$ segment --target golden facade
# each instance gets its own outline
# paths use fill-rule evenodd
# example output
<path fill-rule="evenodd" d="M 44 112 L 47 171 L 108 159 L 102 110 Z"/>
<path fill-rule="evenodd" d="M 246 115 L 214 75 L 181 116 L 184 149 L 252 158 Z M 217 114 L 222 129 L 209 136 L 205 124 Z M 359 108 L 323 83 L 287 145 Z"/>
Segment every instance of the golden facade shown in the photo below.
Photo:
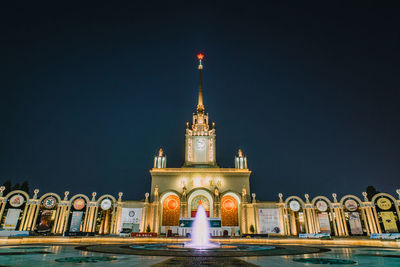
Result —
<path fill-rule="evenodd" d="M 227 195 L 222 198 L 221 203 L 221 218 L 222 226 L 237 226 L 239 225 L 238 218 L 238 207 L 239 209 L 238 203 L 234 197 L 229 195 Z"/>
<path fill-rule="evenodd" d="M 278 201 L 257 201 L 254 193 L 250 194 L 250 178 L 251 172 L 248 168 L 247 158 L 240 149 L 234 160 L 234 168 L 219 168 L 216 158 L 216 134 L 215 123 L 210 124 L 208 115 L 205 111 L 201 78 L 203 68 L 200 57 L 199 69 L 200 78 L 198 104 L 191 124 L 187 122 L 185 136 L 185 164 L 179 168 L 167 168 L 167 160 L 162 148 L 154 158 L 154 164 L 151 170 L 151 192 L 145 194 L 145 201 L 122 201 L 122 192 L 116 198 L 111 195 L 103 195 L 99 197 L 93 192 L 91 198 L 81 193 L 70 197 L 67 190 L 62 197 L 55 193 L 47 193 L 39 197 L 37 188 L 32 197 L 22 191 L 13 191 L 3 196 L 4 187 L 0 187 L 0 226 L 1 230 L 34 231 L 40 234 L 62 235 L 66 233 L 81 233 L 104 235 L 115 235 L 123 233 L 125 228 L 137 232 L 150 232 L 161 234 L 168 232 L 177 233 L 180 218 L 194 217 L 199 205 L 203 205 L 209 217 L 220 218 L 224 234 L 235 235 L 254 233 L 275 235 L 296 236 L 302 233 L 312 234 L 321 233 L 328 233 L 334 236 L 356 236 L 380 233 L 398 233 L 400 228 L 400 189 L 397 189 L 398 199 L 389 194 L 380 193 L 370 197 L 363 191 L 362 198 L 352 195 L 346 195 L 340 198 L 335 193 L 329 198 L 325 196 L 317 196 L 312 198 L 306 193 L 303 198 L 298 196 L 290 196 L 285 199 L 280 193 Z"/>
<path fill-rule="evenodd" d="M 169 196 L 165 198 L 163 202 L 162 223 L 163 226 L 171 226 L 178 225 L 179 223 L 179 215 L 180 201 L 178 196 L 174 195 L 169 195 Z"/>
<path fill-rule="evenodd" d="M 254 233 L 263 233 L 259 214 L 262 209 L 278 210 L 279 223 L 281 231 L 276 235 L 296 236 L 302 233 L 310 234 L 327 232 L 334 236 L 357 236 L 381 233 L 399 233 L 400 227 L 400 189 L 396 189 L 397 199 L 388 193 L 380 193 L 369 199 L 364 191 L 362 198 L 352 195 L 345 195 L 339 199 L 335 193 L 331 199 L 321 195 L 312 199 L 306 194 L 303 199 L 297 196 L 290 196 L 283 200 L 283 194 L 279 194 L 279 202 L 256 202 L 254 194 L 251 202 L 235 204 L 236 198 L 232 194 L 222 197 L 220 214 L 224 227 L 239 225 L 241 234 L 253 233 L 250 229 L 254 228 Z M 10 225 L 7 225 L 7 216 L 10 210 L 19 210 L 14 230 L 19 231 L 34 231 L 40 234 L 62 235 L 70 231 L 73 212 L 77 210 L 81 210 L 83 215 L 79 227 L 79 232 L 89 233 L 99 235 L 112 235 L 119 234 L 121 230 L 121 212 L 124 207 L 134 207 L 142 210 L 143 214 L 140 219 L 140 232 L 146 232 L 146 226 L 154 227 L 158 224 L 156 220 L 163 212 L 155 213 L 155 208 L 160 207 L 158 202 L 141 201 L 122 201 L 122 192 L 117 199 L 110 195 L 104 195 L 97 199 L 94 192 L 91 199 L 81 193 L 68 198 L 69 193 L 65 191 L 64 198 L 55 193 L 47 193 L 38 198 L 39 190 L 35 189 L 32 198 L 25 192 L 19 190 L 13 191 L 3 196 L 4 187 L 0 187 L 0 230 L 10 230 Z M 175 201 L 166 201 L 169 209 L 174 211 L 167 216 L 170 216 L 165 225 L 175 225 L 177 219 L 182 216 L 181 204 L 177 196 L 169 194 L 165 199 L 169 196 Z M 195 197 L 191 200 L 204 200 L 204 197 Z M 111 207 L 104 204 L 111 202 Z M 204 192 L 197 195 L 201 196 Z"/>
<path fill-rule="evenodd" d="M 56 193 L 47 193 L 38 198 L 39 189 L 35 189 L 32 199 L 26 192 L 18 190 L 11 192 L 5 196 L 1 195 L 5 188 L 1 186 L 0 193 L 1 210 L 0 208 L 1 229 L 5 230 L 24 231 L 35 231 L 40 234 L 57 234 L 61 235 L 67 232 L 71 232 L 72 223 L 74 212 L 79 215 L 80 219 L 75 232 L 80 232 L 98 234 L 119 234 L 119 219 L 122 206 L 122 193 L 119 194 L 119 198 L 117 199 L 110 195 L 104 195 L 97 199 L 95 191 L 90 199 L 84 194 L 78 194 L 68 199 L 69 192 L 66 191 L 63 199 Z M 7 220 L 10 218 L 15 218 L 15 220 Z M 9 225 L 7 221 L 13 221 Z M 16 214 L 16 216 L 9 215 Z"/>
<path fill-rule="evenodd" d="M 210 123 L 208 113 L 205 112 L 203 97 L 202 74 L 203 66 L 199 58 L 199 90 L 197 107 L 191 123 L 186 123 L 185 142 L 185 162 L 181 168 L 166 168 L 166 157 L 162 148 L 154 159 L 154 167 L 149 171 L 152 177 L 149 209 L 146 215 L 149 220 L 145 222 L 154 232 L 163 233 L 170 229 L 174 233 L 178 233 L 179 218 L 194 217 L 197 211 L 198 206 L 202 205 L 206 211 L 208 217 L 221 218 L 223 225 L 236 232 L 240 232 L 240 205 L 246 204 L 250 198 L 250 185 L 249 180 L 251 172 L 247 167 L 247 159 L 240 149 L 235 161 L 235 168 L 220 168 L 217 163 L 216 156 L 216 134 L 215 123 Z M 175 223 L 171 224 L 166 218 L 170 218 L 170 211 L 167 202 L 172 196 L 179 201 L 180 206 L 178 219 L 174 219 Z"/>

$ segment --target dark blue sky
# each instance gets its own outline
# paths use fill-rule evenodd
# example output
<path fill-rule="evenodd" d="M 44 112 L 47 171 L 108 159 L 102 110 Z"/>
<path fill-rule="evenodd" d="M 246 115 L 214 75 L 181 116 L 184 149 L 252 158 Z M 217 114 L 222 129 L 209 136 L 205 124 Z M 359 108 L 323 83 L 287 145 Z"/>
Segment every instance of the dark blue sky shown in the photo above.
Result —
<path fill-rule="evenodd" d="M 179 167 L 183 164 L 185 122 L 190 121 L 196 105 L 198 77 L 195 55 L 200 51 L 205 54 L 203 79 L 205 108 L 217 127 L 217 161 L 221 167 L 232 167 L 237 148 L 243 148 L 252 171 L 251 190 L 261 200 L 277 200 L 277 193 L 305 195 L 353 193 L 359 195 L 369 185 L 392 194 L 399 188 L 400 110 L 399 103 L 400 43 L 399 10 L 396 6 L 352 8 L 347 5 L 295 7 L 286 2 L 269 6 L 254 2 L 208 4 L 204 1 L 193 4 L 154 4 L 146 6 L 133 3 L 118 6 L 114 2 L 76 5 L 19 1 L 17 6 L 3 6 L 1 11 L 0 74 L 0 184 L 9 179 L 15 183 L 28 180 L 33 188 L 39 188 L 42 194 L 49 191 L 79 193 L 116 193 L 123 190 L 125 199 L 141 199 L 150 188 L 149 170 L 152 166 L 154 154 L 162 146 L 168 157 L 168 167 Z"/>

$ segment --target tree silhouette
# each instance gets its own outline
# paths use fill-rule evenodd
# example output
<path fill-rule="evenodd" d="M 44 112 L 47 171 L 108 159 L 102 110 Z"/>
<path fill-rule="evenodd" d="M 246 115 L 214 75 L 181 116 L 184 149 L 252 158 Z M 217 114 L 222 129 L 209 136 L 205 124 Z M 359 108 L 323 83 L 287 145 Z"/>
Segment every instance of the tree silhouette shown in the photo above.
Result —
<path fill-rule="evenodd" d="M 367 185 L 366 191 L 368 199 L 371 200 L 373 196 L 374 196 L 379 193 L 375 188 L 374 186 L 370 185 L 368 187 Z"/>
<path fill-rule="evenodd" d="M 29 186 L 28 181 L 24 181 L 21 186 L 20 189 L 21 190 L 25 192 L 29 195 L 30 194 L 29 190 Z"/>
<path fill-rule="evenodd" d="M 8 180 L 4 182 L 3 185 L 4 187 L 5 185 L 5 190 L 3 192 L 3 196 L 6 196 L 11 190 L 11 182 L 12 181 Z"/>
<path fill-rule="evenodd" d="M 12 187 L 11 191 L 18 190 L 20 190 L 20 185 L 21 184 L 17 183 L 13 186 Z"/>

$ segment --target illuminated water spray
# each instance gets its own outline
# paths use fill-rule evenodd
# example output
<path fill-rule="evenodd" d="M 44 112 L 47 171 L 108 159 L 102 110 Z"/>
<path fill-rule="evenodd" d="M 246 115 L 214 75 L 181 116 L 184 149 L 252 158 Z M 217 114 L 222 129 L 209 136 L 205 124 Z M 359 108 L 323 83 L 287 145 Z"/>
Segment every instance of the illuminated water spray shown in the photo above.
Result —
<path fill-rule="evenodd" d="M 212 242 L 210 242 L 210 238 L 209 225 L 208 219 L 204 208 L 202 205 L 199 205 L 196 214 L 195 219 L 192 226 L 191 237 L 191 242 L 185 244 L 184 246 L 187 247 L 198 249 L 207 249 L 217 247 L 219 247 L 219 245 Z"/>

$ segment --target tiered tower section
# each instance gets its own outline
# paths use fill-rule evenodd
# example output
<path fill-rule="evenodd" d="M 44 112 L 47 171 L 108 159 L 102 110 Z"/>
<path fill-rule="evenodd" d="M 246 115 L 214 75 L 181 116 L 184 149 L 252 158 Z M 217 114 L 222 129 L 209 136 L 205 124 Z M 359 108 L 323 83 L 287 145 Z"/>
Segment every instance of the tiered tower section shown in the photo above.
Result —
<path fill-rule="evenodd" d="M 199 75 L 199 88 L 198 103 L 196 111 L 196 114 L 193 114 L 193 119 L 191 127 L 188 121 L 187 124 L 185 139 L 185 162 L 184 167 L 198 167 L 202 168 L 213 167 L 217 167 L 216 160 L 216 144 L 215 123 L 212 123 L 211 129 L 209 124 L 208 113 L 206 114 L 203 102 L 202 79 L 202 72 L 203 68 L 202 61 L 205 55 L 201 54 L 198 54 L 199 66 L 198 65 Z"/>

